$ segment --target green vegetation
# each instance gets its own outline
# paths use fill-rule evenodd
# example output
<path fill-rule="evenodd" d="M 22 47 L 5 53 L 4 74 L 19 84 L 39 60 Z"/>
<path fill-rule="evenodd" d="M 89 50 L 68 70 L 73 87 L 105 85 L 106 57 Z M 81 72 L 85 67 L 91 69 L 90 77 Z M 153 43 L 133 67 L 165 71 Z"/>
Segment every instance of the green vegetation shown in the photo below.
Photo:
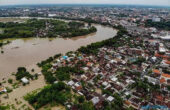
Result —
<path fill-rule="evenodd" d="M 147 79 L 143 79 L 145 80 L 143 81 L 140 79 L 136 79 L 136 82 L 131 85 L 131 88 L 136 88 L 142 90 L 146 93 L 150 93 L 154 91 L 155 91 L 159 92 L 160 88 L 160 85 L 156 84 L 155 85 L 151 83 L 148 82 Z"/>
<path fill-rule="evenodd" d="M 106 100 L 104 103 L 104 106 L 105 110 L 122 110 L 123 108 L 123 100 L 120 96 L 120 95 L 116 93 L 113 95 L 115 99 L 114 98 L 114 102 L 110 103 L 109 104 Z"/>
<path fill-rule="evenodd" d="M 53 73 L 47 70 L 50 69 L 46 66 L 48 65 L 44 65 L 42 68 L 42 72 L 45 77 L 46 81 L 49 83 L 55 83 L 53 82 L 57 80 L 61 81 L 68 80 L 66 81 L 70 80 L 70 76 L 73 74 L 82 74 L 84 71 L 77 69 L 79 68 L 73 67 L 66 67 L 68 66 L 64 67 L 61 67 L 57 68 L 56 72 L 54 73 Z"/>
<path fill-rule="evenodd" d="M 37 109 L 41 107 L 50 103 L 53 103 L 60 104 L 64 105 L 65 102 L 71 100 L 72 95 L 71 94 L 70 89 L 67 85 L 62 82 L 58 82 L 57 84 L 54 84 L 44 87 L 44 89 L 43 89 L 39 92 L 35 94 L 29 95 L 29 97 L 27 97 L 27 101 L 32 105 L 33 105 L 34 108 Z"/>
<path fill-rule="evenodd" d="M 0 41 L 0 47 L 1 47 L 10 43 L 10 41 L 5 41 L 7 42 Z"/>
<path fill-rule="evenodd" d="M 148 20 L 145 22 L 145 26 L 150 27 L 154 27 L 160 29 L 166 30 L 170 30 L 170 21 L 165 22 L 167 21 L 156 22 L 152 22 L 152 20 Z"/>
<path fill-rule="evenodd" d="M 60 67 L 60 69 L 59 67 L 55 73 L 57 78 L 57 79 L 61 81 L 66 80 L 70 80 L 70 75 L 73 74 L 83 74 L 84 72 L 83 71 L 78 69 L 79 68 L 71 67 Z"/>
<path fill-rule="evenodd" d="M 170 86 L 167 86 L 168 91 L 170 91 Z"/>
<path fill-rule="evenodd" d="M 103 47 L 104 46 L 109 46 L 118 47 L 124 45 L 124 43 L 119 43 L 121 39 L 121 37 L 125 34 L 127 34 L 127 32 L 123 27 L 117 27 L 120 28 L 120 29 L 116 36 L 112 38 L 98 42 L 94 43 L 91 44 L 86 46 L 86 47 L 83 46 L 77 50 L 85 54 L 97 54 L 99 48 Z"/>
<path fill-rule="evenodd" d="M 10 108 L 10 106 L 4 106 L 0 105 L 0 110 L 9 110 Z"/>
<path fill-rule="evenodd" d="M 69 22 L 69 23 L 62 21 L 58 20 L 46 19 L 37 20 L 39 19 L 30 19 L 23 23 L 16 23 L 12 22 L 2 23 L 0 21 L 0 28 L 4 29 L 3 30 L 3 33 L 0 33 L 0 39 L 9 38 L 19 38 L 36 37 L 34 36 L 41 37 L 55 37 L 59 36 L 64 37 L 73 37 L 77 36 L 86 35 L 90 33 L 96 32 L 97 30 L 95 27 L 91 26 L 87 28 L 86 29 L 84 23 L 76 22 Z"/>
<path fill-rule="evenodd" d="M 99 21 L 92 20 L 91 18 L 84 18 L 86 19 L 82 18 L 75 18 L 61 17 L 54 17 L 56 18 L 70 20 L 75 20 L 82 21 L 90 24 L 89 25 L 90 27 L 91 23 L 99 24 L 103 25 L 107 25 L 111 26 L 108 22 L 102 23 Z"/>
<path fill-rule="evenodd" d="M 33 79 L 33 76 L 28 72 L 27 71 L 25 67 L 19 67 L 17 70 L 17 72 L 15 76 L 16 76 L 16 80 L 20 80 L 24 77 L 28 78 L 29 80 L 30 78 Z"/>
<path fill-rule="evenodd" d="M 55 55 L 53 56 L 55 57 L 50 57 L 47 59 L 43 61 L 42 62 L 37 64 L 40 68 L 41 67 L 46 64 L 50 63 L 55 59 L 61 56 L 61 54 L 57 54 Z"/>
<path fill-rule="evenodd" d="M 9 93 L 13 91 L 12 88 L 6 87 L 7 93 Z"/>
<path fill-rule="evenodd" d="M 95 108 L 92 103 L 91 101 L 86 101 L 85 97 L 83 96 L 75 96 L 74 99 L 74 105 L 73 106 L 77 108 L 79 110 L 95 110 Z"/>
<path fill-rule="evenodd" d="M 12 79 L 8 79 L 8 83 L 12 84 L 13 82 L 13 80 Z"/>
<path fill-rule="evenodd" d="M 57 54 L 53 57 L 49 57 L 47 60 L 42 61 L 42 62 L 37 64 L 38 66 L 42 68 L 42 72 L 44 76 L 46 81 L 51 84 L 55 82 L 54 81 L 58 80 L 60 81 L 69 80 L 71 75 L 74 74 L 82 74 L 85 72 L 83 71 L 79 69 L 78 70 L 78 66 L 72 67 L 66 67 L 68 66 L 64 67 L 61 67 L 57 68 L 57 69 L 53 74 L 50 70 L 50 69 L 52 66 L 51 64 L 54 60 L 55 59 L 61 56 L 61 54 Z"/>
<path fill-rule="evenodd" d="M 92 103 L 93 102 L 87 102 L 87 101 L 83 103 L 79 105 L 78 104 L 79 110 L 95 110 L 95 108 Z"/>

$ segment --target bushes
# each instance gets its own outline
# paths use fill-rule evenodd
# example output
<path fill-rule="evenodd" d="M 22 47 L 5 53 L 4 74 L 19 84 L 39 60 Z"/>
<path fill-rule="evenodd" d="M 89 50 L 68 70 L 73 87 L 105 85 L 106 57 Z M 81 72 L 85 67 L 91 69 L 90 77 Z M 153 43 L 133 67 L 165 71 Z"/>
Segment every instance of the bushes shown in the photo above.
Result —
<path fill-rule="evenodd" d="M 148 20 L 145 22 L 145 26 L 149 27 L 153 27 L 164 30 L 170 30 L 170 21 L 164 22 L 166 21 L 156 22 L 152 22 L 151 20 Z"/>
<path fill-rule="evenodd" d="M 29 80 L 31 78 L 32 80 L 33 76 L 28 72 L 27 71 L 25 67 L 19 67 L 15 76 L 16 76 L 16 80 L 20 80 L 24 77 L 28 78 Z"/>
<path fill-rule="evenodd" d="M 65 80 L 70 80 L 70 75 L 73 74 L 83 74 L 84 72 L 84 71 L 77 69 L 79 68 L 74 67 L 70 67 L 66 66 L 67 67 L 62 67 L 58 68 L 56 72 L 55 73 L 56 76 L 58 80 L 62 81 Z"/>
<path fill-rule="evenodd" d="M 53 81 L 56 81 L 56 79 L 51 72 L 43 71 L 42 71 L 46 81 L 47 82 L 51 84 L 55 82 Z"/>
<path fill-rule="evenodd" d="M 46 60 L 42 61 L 43 62 L 36 64 L 40 67 L 42 67 L 42 66 L 53 61 L 53 57 L 50 57 Z"/>
<path fill-rule="evenodd" d="M 0 110 L 9 110 L 10 108 L 9 104 L 8 106 L 4 106 L 0 105 Z"/>
<path fill-rule="evenodd" d="M 48 86 L 44 87 L 44 89 L 42 89 L 39 93 L 35 94 L 29 95 L 30 96 L 26 98 L 29 103 L 32 104 L 35 109 L 37 109 L 49 103 L 55 102 L 57 104 L 63 104 L 67 101 L 71 99 L 71 96 L 70 89 L 67 85 L 62 82 L 57 82 L 59 83 Z"/>
<path fill-rule="evenodd" d="M 72 29 L 71 33 L 70 31 L 70 35 L 68 34 L 65 35 L 65 37 L 72 37 L 86 35 L 97 31 L 97 29 L 93 26 L 88 29 L 77 29 L 79 28 L 75 29 Z"/>
<path fill-rule="evenodd" d="M 103 47 L 104 46 L 109 46 L 118 47 L 124 44 L 122 43 L 117 42 L 119 39 L 120 41 L 120 39 L 124 34 L 128 34 L 126 30 L 127 29 L 122 28 L 124 27 L 118 26 L 120 27 L 116 27 L 120 29 L 119 30 L 116 36 L 112 38 L 98 42 L 94 43 L 91 44 L 86 46 L 87 47 L 82 46 L 82 47 L 78 49 L 78 51 L 83 53 L 86 54 L 97 54 L 99 48 Z"/>
<path fill-rule="evenodd" d="M 55 59 L 61 56 L 61 54 L 57 54 L 55 55 L 53 56 L 55 57 L 49 57 L 49 58 L 45 60 L 40 63 L 37 63 L 38 66 L 41 67 L 46 64 L 50 63 Z"/>
<path fill-rule="evenodd" d="M 12 79 L 8 79 L 8 83 L 12 84 L 13 82 L 13 80 Z"/>
<path fill-rule="evenodd" d="M 56 72 L 54 73 L 53 73 L 49 71 L 48 72 L 49 67 L 48 69 L 44 67 L 45 65 L 41 68 L 43 68 L 42 71 L 42 72 L 44 76 L 46 81 L 51 84 L 55 82 L 56 80 L 63 81 L 68 80 L 66 81 L 70 80 L 70 76 L 73 74 L 83 74 L 84 72 L 84 71 L 77 69 L 79 68 L 73 67 L 66 67 L 68 66 L 64 67 L 61 67 L 57 68 Z"/>
<path fill-rule="evenodd" d="M 10 43 L 10 41 L 2 42 L 4 41 L 0 42 L 0 47 L 1 47 Z"/>

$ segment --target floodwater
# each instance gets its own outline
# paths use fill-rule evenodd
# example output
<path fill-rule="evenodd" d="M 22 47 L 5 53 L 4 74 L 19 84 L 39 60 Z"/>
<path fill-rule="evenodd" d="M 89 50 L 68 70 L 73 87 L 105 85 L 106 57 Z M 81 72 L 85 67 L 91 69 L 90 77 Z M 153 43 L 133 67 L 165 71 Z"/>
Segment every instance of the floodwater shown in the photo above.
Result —
<path fill-rule="evenodd" d="M 95 24 L 93 25 L 97 28 L 97 32 L 95 33 L 84 36 L 75 37 L 70 39 L 68 38 L 51 38 L 53 39 L 47 38 L 30 38 L 22 39 L 24 38 L 14 39 L 7 39 L 11 41 L 11 43 L 2 47 L 4 48 L 1 49 L 2 51 L 3 49 L 4 53 L 0 53 L 0 80 L 1 82 L 2 78 L 5 78 L 11 75 L 12 72 L 16 72 L 17 68 L 22 66 L 27 67 L 31 65 L 34 65 L 41 61 L 46 59 L 49 57 L 59 53 L 65 53 L 69 51 L 74 51 L 81 47 L 81 46 L 85 46 L 92 43 L 114 37 L 116 35 L 117 31 L 112 28 Z"/>

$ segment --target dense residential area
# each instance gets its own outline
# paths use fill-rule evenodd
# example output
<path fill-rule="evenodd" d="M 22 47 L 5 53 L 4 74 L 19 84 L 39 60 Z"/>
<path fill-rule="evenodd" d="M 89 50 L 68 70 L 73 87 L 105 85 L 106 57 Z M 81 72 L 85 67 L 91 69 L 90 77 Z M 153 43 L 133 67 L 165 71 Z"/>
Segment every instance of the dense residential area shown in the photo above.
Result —
<path fill-rule="evenodd" d="M 42 7 L 22 8 L 24 7 L 12 8 L 14 7 L 8 8 L 4 7 L 0 8 L 0 17 L 38 17 L 54 19 L 65 19 L 73 21 L 68 23 L 61 21 L 50 20 L 43 25 L 36 34 L 37 37 L 50 37 L 49 33 L 45 33 L 53 28 L 51 37 L 58 34 L 64 37 L 72 37 L 89 34 L 98 31 L 91 24 L 98 24 L 108 26 L 118 31 L 116 36 L 108 39 L 80 47 L 78 50 L 54 55 L 45 60 L 37 63 L 39 70 L 38 72 L 33 69 L 31 71 L 24 67 L 19 67 L 17 72 L 13 73 L 14 79 L 7 79 L 7 83 L 12 85 L 13 89 L 7 87 L 5 83 L 0 83 L 0 110 L 38 110 L 116 110 L 147 110 L 151 109 L 162 110 L 169 110 L 170 106 L 170 9 L 166 8 L 151 8 L 143 7 L 139 8 L 131 7 L 121 7 L 117 6 L 113 7 L 109 6 L 84 6 L 64 7 L 46 6 Z M 25 105 L 18 108 L 13 104 L 7 103 L 9 102 L 3 103 L 10 98 L 12 93 L 19 88 L 23 88 L 33 86 L 35 81 L 43 81 L 43 87 L 38 87 L 22 96 L 19 100 L 15 98 L 16 105 L 20 106 L 24 103 Z M 9 23 L 0 23 L 0 30 L 4 25 Z M 58 24 L 52 24 L 55 26 L 50 26 L 50 22 L 60 23 Z M 33 23 L 29 28 L 34 28 L 33 25 L 40 26 Z M 4 100 L 1 106 L 1 98 Z M 21 98 L 25 102 L 20 102 Z M 4 34 L 0 33 L 0 37 Z M 86 29 L 82 28 L 84 25 Z M 0 46 L 4 44 L 1 42 Z"/>
<path fill-rule="evenodd" d="M 130 109 L 139 109 L 144 106 L 148 105 L 160 105 L 169 107 L 169 92 L 170 88 L 169 84 L 170 78 L 169 71 L 170 73 L 169 62 L 169 51 L 166 49 L 161 41 L 157 40 L 139 37 L 134 38 L 129 36 L 124 35 L 122 36 L 116 36 L 122 38 L 117 38 L 116 41 L 109 45 L 105 45 L 97 49 L 97 54 L 90 53 L 76 52 L 71 52 L 65 55 L 58 58 L 54 58 L 53 60 L 42 65 L 42 72 L 45 76 L 46 81 L 49 83 L 58 83 L 58 81 L 64 81 L 66 85 L 70 86 L 74 92 L 80 95 L 80 96 L 84 96 L 87 101 L 91 101 L 93 104 L 95 109 L 100 110 L 107 108 L 107 110 L 113 110 L 129 108 Z M 79 106 L 70 102 L 67 106 L 71 109 L 75 110 L 79 110 Z M 68 73 L 72 70 L 64 72 L 68 68 L 72 68 L 74 72 Z M 161 51 L 160 46 L 165 49 L 165 53 Z M 123 45 L 118 44 L 121 42 Z M 60 68 L 65 68 L 63 70 Z M 92 45 L 98 45 L 97 44 Z"/>

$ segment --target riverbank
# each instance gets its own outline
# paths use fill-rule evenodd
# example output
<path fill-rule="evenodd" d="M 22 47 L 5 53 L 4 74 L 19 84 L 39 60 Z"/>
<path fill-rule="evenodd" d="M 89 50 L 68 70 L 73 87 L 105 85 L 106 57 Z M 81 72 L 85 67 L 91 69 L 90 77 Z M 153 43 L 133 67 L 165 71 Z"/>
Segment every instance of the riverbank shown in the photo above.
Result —
<path fill-rule="evenodd" d="M 0 54 L 0 62 L 4 62 L 2 63 L 0 63 L 0 80 L 2 81 L 3 78 L 7 78 L 6 79 L 10 76 L 12 72 L 16 72 L 16 70 L 17 68 L 22 66 L 26 67 L 37 63 L 48 58 L 49 57 L 54 55 L 58 53 L 65 53 L 69 51 L 74 51 L 81 47 L 81 46 L 85 46 L 89 44 L 111 38 L 116 35 L 117 32 L 118 31 L 106 26 L 96 25 L 98 24 L 93 24 L 97 29 L 98 31 L 95 33 L 84 36 L 82 36 L 71 38 L 29 38 L 19 39 L 15 39 L 9 40 L 12 42 L 8 45 L 5 45 L 3 48 L 4 53 L 2 54 Z"/>
<path fill-rule="evenodd" d="M 5 22 L 0 22 L 0 28 L 4 31 L 0 33 L 0 39 L 13 38 L 27 38 L 35 36 L 35 37 L 44 38 L 54 38 L 58 37 L 65 38 L 70 38 L 83 35 L 88 35 L 88 34 L 96 32 L 98 30 L 93 26 L 89 25 L 85 25 L 85 23 L 81 22 L 72 21 L 66 22 L 61 20 L 55 19 L 41 19 L 36 18 L 32 19 L 28 19 L 24 22 L 15 21 L 13 22 L 9 22 L 3 23 Z"/>
<path fill-rule="evenodd" d="M 15 82 L 15 77 L 10 75 L 12 74 L 10 73 L 16 72 L 17 67 L 25 66 L 30 73 L 32 69 L 34 69 L 34 73 L 38 73 L 41 72 L 41 69 L 37 67 L 37 63 L 48 58 L 49 57 L 59 53 L 65 54 L 69 51 L 75 51 L 82 46 L 85 46 L 95 42 L 101 41 L 107 39 L 114 37 L 117 33 L 117 30 L 115 30 L 109 27 L 95 24 L 91 24 L 96 27 L 98 31 L 95 33 L 90 34 L 85 36 L 81 36 L 72 38 L 56 38 L 58 39 L 52 38 L 32 38 L 16 39 L 12 39 L 10 44 L 3 47 L 3 49 L 5 52 L 4 54 L 0 54 L 0 62 L 4 62 L 0 64 L 0 78 L 1 82 L 5 81 L 7 82 L 2 85 L 6 87 L 11 87 L 11 85 L 7 81 L 9 78 L 14 80 Z M 5 94 L 1 95 L 1 103 L 8 104 L 17 108 L 22 108 L 22 106 L 29 107 L 27 108 L 33 109 L 23 98 L 26 94 L 40 88 L 44 87 L 46 84 L 44 80 L 44 76 L 38 76 L 40 77 L 36 80 L 31 81 L 29 85 L 24 86 L 20 85 L 19 88 L 13 89 L 14 90 L 10 93 L 8 95 L 9 98 L 3 98 L 7 95 Z M 53 109 L 65 109 L 62 107 L 60 108 L 57 107 Z M 19 105 L 18 102 L 23 102 Z M 1 80 L 4 79 L 3 81 Z"/>

